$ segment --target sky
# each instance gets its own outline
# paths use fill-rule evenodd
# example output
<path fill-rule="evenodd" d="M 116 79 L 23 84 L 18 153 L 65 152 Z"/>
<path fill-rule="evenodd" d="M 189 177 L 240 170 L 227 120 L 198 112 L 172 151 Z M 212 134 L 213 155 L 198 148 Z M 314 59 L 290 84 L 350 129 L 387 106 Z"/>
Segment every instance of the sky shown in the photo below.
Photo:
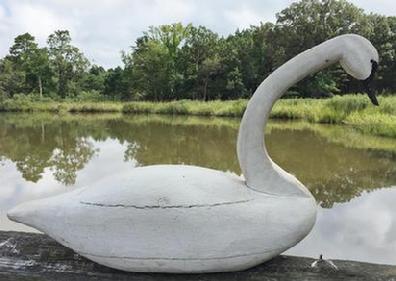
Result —
<path fill-rule="evenodd" d="M 181 22 L 185 24 L 203 25 L 222 35 L 227 35 L 234 32 L 237 28 L 241 29 L 264 22 L 275 22 L 275 14 L 295 1 L 289 0 L 0 0 L 0 57 L 6 55 L 15 37 L 20 34 L 28 32 L 34 35 L 40 46 L 45 46 L 47 37 L 55 30 L 62 29 L 68 29 L 71 33 L 73 44 L 81 49 L 89 60 L 93 63 L 101 65 L 107 68 L 121 65 L 120 51 L 129 49 L 135 41 L 149 26 Z M 351 2 L 367 11 L 392 16 L 396 16 L 396 0 L 352 0 Z"/>

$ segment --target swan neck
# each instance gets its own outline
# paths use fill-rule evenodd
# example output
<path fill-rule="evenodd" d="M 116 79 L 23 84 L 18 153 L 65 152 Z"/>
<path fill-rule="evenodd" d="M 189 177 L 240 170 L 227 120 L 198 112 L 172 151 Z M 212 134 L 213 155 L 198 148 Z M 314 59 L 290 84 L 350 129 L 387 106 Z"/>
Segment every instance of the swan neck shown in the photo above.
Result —
<path fill-rule="evenodd" d="M 279 195 L 302 195 L 306 196 L 307 191 L 296 187 L 295 181 L 299 183 L 295 178 L 283 170 L 273 162 L 267 152 L 264 140 L 264 129 L 268 121 L 269 116 L 274 103 L 293 85 L 305 77 L 318 71 L 340 60 L 342 56 L 340 47 L 336 40 L 329 40 L 296 56 L 277 69 L 264 80 L 257 89 L 248 103 L 247 107 L 242 119 L 239 131 L 237 147 L 238 158 L 242 172 L 246 180 L 246 184 L 253 189 L 263 192 Z"/>

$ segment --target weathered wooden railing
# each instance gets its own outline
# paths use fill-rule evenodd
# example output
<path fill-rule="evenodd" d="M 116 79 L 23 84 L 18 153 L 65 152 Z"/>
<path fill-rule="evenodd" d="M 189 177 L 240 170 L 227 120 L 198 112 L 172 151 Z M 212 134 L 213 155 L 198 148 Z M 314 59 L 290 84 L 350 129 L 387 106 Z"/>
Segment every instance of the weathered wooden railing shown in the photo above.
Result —
<path fill-rule="evenodd" d="M 288 256 L 280 256 L 264 264 L 243 272 L 206 274 L 161 274 L 139 273 L 128 273 L 115 270 L 99 265 L 80 256 L 69 249 L 62 246 L 47 236 L 39 234 L 16 232 L 0 232 L 0 280 L 15 281 L 47 280 L 62 281 L 109 280 L 155 281 L 159 280 L 170 281 L 189 281 L 230 280 L 234 281 L 273 280 L 382 280 L 387 281 L 396 280 L 396 266 L 379 265 L 348 261 L 334 261 L 339 270 L 337 270 L 324 263 L 315 267 L 310 267 L 314 259 Z"/>

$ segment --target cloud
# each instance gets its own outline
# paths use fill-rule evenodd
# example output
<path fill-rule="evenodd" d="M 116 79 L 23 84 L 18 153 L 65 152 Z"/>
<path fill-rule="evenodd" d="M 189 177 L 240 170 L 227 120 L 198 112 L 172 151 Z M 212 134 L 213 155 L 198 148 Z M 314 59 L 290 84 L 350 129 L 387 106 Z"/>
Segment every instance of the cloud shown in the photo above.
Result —
<path fill-rule="evenodd" d="M 69 28 L 73 33 L 74 27 L 70 18 L 59 15 L 49 8 L 44 5 L 38 4 L 32 5 L 26 1 L 14 2 L 9 1 L 2 5 L 3 12 L 0 12 L 0 35 L 2 39 L 0 45 L 0 55 L 4 55 L 12 43 L 14 38 L 18 35 L 27 32 L 33 34 L 41 45 L 44 45 L 49 34 L 53 32 L 56 29 Z"/>
<path fill-rule="evenodd" d="M 263 22 L 275 20 L 275 14 L 293 2 L 292 0 L 250 0 L 246 1 L 226 0 L 169 0 L 165 1 L 159 0 L 62 0 L 53 1 L 47 0 L 17 0 L 0 0 L 0 56 L 4 56 L 17 35 L 28 32 L 35 36 L 40 45 L 44 45 L 49 34 L 58 29 L 67 29 L 71 32 L 73 43 L 83 51 L 90 60 L 106 67 L 112 67 L 121 64 L 120 51 L 128 49 L 134 42 L 149 26 L 179 22 L 206 26 L 222 35 L 233 33 L 237 28 L 242 29 Z M 355 4 L 371 11 L 389 14 L 395 14 L 396 5 L 393 0 L 382 0 L 374 2 L 367 0 L 352 0 Z"/>
<path fill-rule="evenodd" d="M 248 28 L 250 25 L 255 24 L 259 24 L 262 19 L 262 18 L 259 14 L 245 6 L 244 6 L 239 10 L 229 10 L 225 12 L 225 18 L 229 20 L 232 24 L 232 25 L 237 27 L 241 29 Z"/>

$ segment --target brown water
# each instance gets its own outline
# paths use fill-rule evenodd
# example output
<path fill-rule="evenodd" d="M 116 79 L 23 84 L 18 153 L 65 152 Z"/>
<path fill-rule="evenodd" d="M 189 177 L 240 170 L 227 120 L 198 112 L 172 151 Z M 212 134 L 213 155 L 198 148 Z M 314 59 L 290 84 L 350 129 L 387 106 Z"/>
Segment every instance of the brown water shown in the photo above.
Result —
<path fill-rule="evenodd" d="M 188 117 L 170 117 L 154 115 L 68 115 L 62 116 L 38 114 L 0 114 L 0 230 L 14 230 L 33 231 L 32 229 L 6 220 L 6 211 L 20 202 L 45 197 L 89 185 L 101 178 L 129 172 L 136 166 L 173 163 L 203 166 L 225 171 L 240 172 L 235 151 L 239 119 Z M 288 254 L 318 257 L 321 253 L 326 258 L 351 259 L 379 263 L 396 264 L 396 140 L 362 135 L 347 127 L 318 125 L 292 122 L 271 122 L 266 133 L 266 137 L 269 153 L 280 166 L 297 176 L 311 191 L 321 206 L 316 224 L 310 235 L 295 247 L 289 250 Z"/>

